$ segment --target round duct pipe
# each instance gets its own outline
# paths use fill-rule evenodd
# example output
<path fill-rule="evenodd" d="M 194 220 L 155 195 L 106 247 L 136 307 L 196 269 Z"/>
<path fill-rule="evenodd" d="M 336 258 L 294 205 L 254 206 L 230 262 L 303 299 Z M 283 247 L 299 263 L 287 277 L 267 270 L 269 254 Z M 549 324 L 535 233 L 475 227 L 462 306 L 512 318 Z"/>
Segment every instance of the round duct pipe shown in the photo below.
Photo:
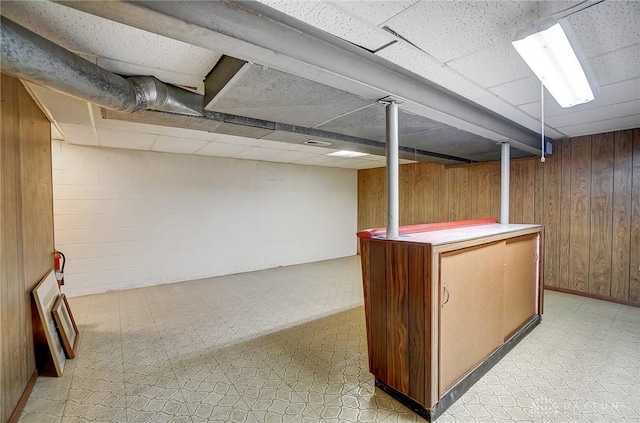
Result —
<path fill-rule="evenodd" d="M 203 115 L 202 96 L 179 88 L 167 85 L 153 77 L 147 76 L 130 78 L 126 79 L 94 64 L 2 16 L 0 25 L 1 51 L 1 68 L 2 72 L 80 99 L 111 110 L 127 113 L 140 109 L 147 109 L 199 116 Z"/>

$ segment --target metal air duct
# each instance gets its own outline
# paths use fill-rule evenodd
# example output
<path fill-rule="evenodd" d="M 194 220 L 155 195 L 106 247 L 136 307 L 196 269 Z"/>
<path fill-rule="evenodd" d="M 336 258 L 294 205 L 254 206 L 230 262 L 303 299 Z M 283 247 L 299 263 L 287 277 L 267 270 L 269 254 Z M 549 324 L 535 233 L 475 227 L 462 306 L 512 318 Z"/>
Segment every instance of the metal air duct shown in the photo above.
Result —
<path fill-rule="evenodd" d="M 1 68 L 2 72 L 49 88 L 111 110 L 128 113 L 141 109 L 149 109 L 195 116 L 203 116 L 203 96 L 166 84 L 151 76 L 124 78 L 100 67 L 2 16 L 0 25 L 1 47 Z"/>

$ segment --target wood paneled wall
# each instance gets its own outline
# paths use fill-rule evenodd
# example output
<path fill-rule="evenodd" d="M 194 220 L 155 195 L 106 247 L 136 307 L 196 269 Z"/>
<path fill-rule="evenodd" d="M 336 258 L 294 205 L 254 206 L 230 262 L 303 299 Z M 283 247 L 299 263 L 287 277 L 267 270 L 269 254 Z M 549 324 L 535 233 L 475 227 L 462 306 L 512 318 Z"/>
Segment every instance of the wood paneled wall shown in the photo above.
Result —
<path fill-rule="evenodd" d="M 33 346 L 30 291 L 53 266 L 53 213 L 50 124 L 18 79 L 1 74 L 1 101 L 2 135 L 0 142 L 0 351 L 1 358 L 0 375 L 0 422 L 7 422 L 23 394 L 36 368 Z"/>
<path fill-rule="evenodd" d="M 513 160 L 511 164 L 510 197 L 510 223 L 539 223 L 545 225 L 545 286 L 575 291 L 603 298 L 640 304 L 640 129 L 636 129 L 567 139 L 554 144 L 554 152 L 543 165 L 538 158 Z M 420 163 L 402 165 L 400 169 L 400 225 L 492 217 L 498 219 L 500 206 L 500 162 L 448 166 Z M 384 168 L 359 170 L 358 229 L 386 226 L 386 177 Z"/>

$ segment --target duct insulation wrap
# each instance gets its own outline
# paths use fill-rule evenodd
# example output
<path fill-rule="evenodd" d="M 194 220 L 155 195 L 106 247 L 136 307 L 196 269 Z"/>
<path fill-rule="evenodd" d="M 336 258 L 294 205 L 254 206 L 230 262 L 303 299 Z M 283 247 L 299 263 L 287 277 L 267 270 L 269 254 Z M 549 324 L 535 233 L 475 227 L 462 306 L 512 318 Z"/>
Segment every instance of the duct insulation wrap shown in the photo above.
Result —
<path fill-rule="evenodd" d="M 126 79 L 102 68 L 2 16 L 0 25 L 1 43 L 1 60 L 2 72 L 77 98 L 111 110 L 128 113 L 144 108 L 198 116 L 203 116 L 203 96 L 175 87 L 167 85 L 153 77 L 137 77 L 136 80 Z"/>

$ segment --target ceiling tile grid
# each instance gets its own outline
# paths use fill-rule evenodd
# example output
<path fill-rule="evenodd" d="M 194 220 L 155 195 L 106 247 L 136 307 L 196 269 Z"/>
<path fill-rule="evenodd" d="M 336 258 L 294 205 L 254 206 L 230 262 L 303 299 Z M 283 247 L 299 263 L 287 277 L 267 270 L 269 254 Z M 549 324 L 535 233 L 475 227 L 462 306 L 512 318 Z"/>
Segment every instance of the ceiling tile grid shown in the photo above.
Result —
<path fill-rule="evenodd" d="M 640 78 L 633 79 L 620 82 L 597 88 L 595 92 L 595 100 L 591 102 L 578 105 L 568 109 L 560 107 L 557 103 L 548 101 L 549 95 L 545 96 L 545 118 L 603 107 L 620 103 L 624 103 L 640 99 Z M 541 115 L 541 109 L 539 101 L 520 105 L 519 108 L 535 118 L 539 119 Z"/>
<path fill-rule="evenodd" d="M 332 34 L 369 49 L 375 49 L 391 41 L 396 43 L 379 51 L 377 55 L 538 132 L 540 115 L 540 84 L 509 43 L 517 31 L 536 19 L 578 3 L 574 1 L 495 1 L 302 2 L 266 0 L 267 4 Z M 53 116 L 66 139 L 72 143 L 179 153 L 350 167 L 384 164 L 375 156 L 355 159 L 339 159 L 325 155 L 330 149 L 302 145 L 310 136 L 220 122 L 215 133 L 101 118 L 99 109 L 84 102 L 35 86 L 31 89 Z M 588 62 L 588 72 L 594 75 L 596 100 L 570 109 L 561 109 L 549 95 L 545 96 L 547 132 L 553 138 L 640 126 L 640 2 L 632 1 L 606 1 L 567 18 Z M 185 85 L 202 90 L 202 80 L 220 58 L 220 54 L 49 2 L 3 2 L 2 13 L 104 67 L 121 74 L 152 74 L 169 83 Z M 257 65 L 252 66 L 213 106 L 211 110 L 324 130 L 384 142 L 384 106 L 344 91 Z M 494 142 L 423 117 L 404 113 L 400 111 L 401 145 L 480 160 L 495 156 L 499 149 Z M 413 43 L 417 48 L 383 30 L 386 25 Z M 343 145 L 337 140 L 334 147 Z"/>
<path fill-rule="evenodd" d="M 342 1 L 332 2 L 333 6 L 355 16 L 364 21 L 376 26 L 384 25 L 390 19 L 417 3 L 417 0 L 407 1 L 399 0 L 393 1 Z"/>
<path fill-rule="evenodd" d="M 151 148 L 152 151 L 185 154 L 192 154 L 204 147 L 208 142 L 203 140 L 162 136 L 158 136 Z"/>
<path fill-rule="evenodd" d="M 398 42 L 376 53 L 377 55 L 418 75 L 434 83 L 445 87 L 458 94 L 471 100 L 486 95 L 486 91 L 482 89 L 479 85 L 471 81 L 448 66 L 438 61 L 424 52 L 404 42 Z"/>
<path fill-rule="evenodd" d="M 330 3 L 318 1 L 306 2 L 282 0 L 259 0 L 271 7 L 352 43 L 373 51 L 395 40 L 392 35 L 342 10 L 335 7 Z"/>

